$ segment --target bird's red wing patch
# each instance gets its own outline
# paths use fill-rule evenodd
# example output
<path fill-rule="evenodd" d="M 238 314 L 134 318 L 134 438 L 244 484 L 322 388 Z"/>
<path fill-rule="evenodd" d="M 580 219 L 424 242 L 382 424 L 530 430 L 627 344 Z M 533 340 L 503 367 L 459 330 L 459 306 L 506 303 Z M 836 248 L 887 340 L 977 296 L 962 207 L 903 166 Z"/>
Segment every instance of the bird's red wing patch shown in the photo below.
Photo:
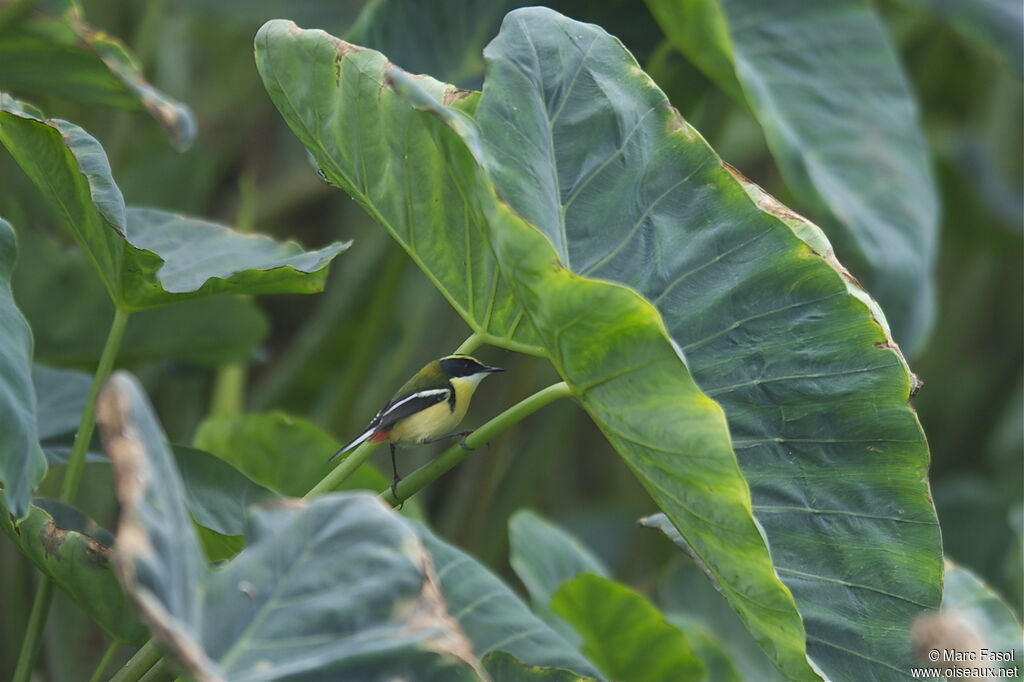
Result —
<path fill-rule="evenodd" d="M 390 432 L 386 430 L 378 430 L 369 438 L 369 442 L 380 442 L 388 440 L 390 436 Z"/>

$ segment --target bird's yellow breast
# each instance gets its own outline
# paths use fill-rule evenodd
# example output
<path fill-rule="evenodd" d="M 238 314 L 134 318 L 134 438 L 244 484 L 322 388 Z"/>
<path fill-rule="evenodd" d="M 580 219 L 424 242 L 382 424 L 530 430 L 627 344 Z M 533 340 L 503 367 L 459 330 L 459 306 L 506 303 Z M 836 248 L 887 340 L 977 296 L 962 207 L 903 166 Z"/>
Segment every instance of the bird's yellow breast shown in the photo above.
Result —
<path fill-rule="evenodd" d="M 454 411 L 448 399 L 438 403 L 396 422 L 390 430 L 390 440 L 394 442 L 409 443 L 418 443 L 453 431 L 465 416 L 472 396 L 480 379 L 471 377 L 466 378 L 458 377 L 450 380 L 455 392 Z"/>

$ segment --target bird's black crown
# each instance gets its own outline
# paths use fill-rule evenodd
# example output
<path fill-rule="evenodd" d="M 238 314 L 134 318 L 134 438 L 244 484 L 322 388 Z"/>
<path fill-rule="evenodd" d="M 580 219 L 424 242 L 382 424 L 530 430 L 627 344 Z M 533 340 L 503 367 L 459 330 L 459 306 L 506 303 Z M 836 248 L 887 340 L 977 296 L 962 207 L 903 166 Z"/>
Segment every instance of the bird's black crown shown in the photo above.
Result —
<path fill-rule="evenodd" d="M 470 376 L 476 374 L 503 371 L 499 368 L 486 366 L 471 357 L 465 356 L 450 356 L 440 360 L 441 367 L 450 378 Z"/>

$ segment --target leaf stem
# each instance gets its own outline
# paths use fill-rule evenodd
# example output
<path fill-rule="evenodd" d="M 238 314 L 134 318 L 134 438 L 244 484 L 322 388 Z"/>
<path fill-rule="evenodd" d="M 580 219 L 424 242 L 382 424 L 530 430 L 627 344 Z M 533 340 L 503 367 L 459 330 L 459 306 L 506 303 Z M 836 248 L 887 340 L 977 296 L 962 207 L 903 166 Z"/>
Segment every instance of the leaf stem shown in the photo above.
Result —
<path fill-rule="evenodd" d="M 46 575 L 42 575 L 33 602 L 29 619 L 12 682 L 27 682 L 31 677 L 33 664 L 40 646 L 42 631 L 47 617 L 52 596 L 53 584 Z"/>
<path fill-rule="evenodd" d="M 571 391 L 565 382 L 558 382 L 535 393 L 509 408 L 472 432 L 466 439 L 466 449 L 460 444 L 452 446 L 439 456 L 402 479 L 397 488 L 397 497 L 389 489 L 381 493 L 379 497 L 384 501 L 394 506 L 407 499 L 451 469 L 467 457 L 473 449 L 478 448 L 531 414 L 559 398 L 571 396 Z"/>
<path fill-rule="evenodd" d="M 127 311 L 117 308 L 95 373 L 90 387 L 85 406 L 73 443 L 59 497 L 60 501 L 70 503 L 74 501 L 84 468 L 86 452 L 91 441 L 95 426 L 95 405 L 98 394 L 111 371 L 121 343 L 129 314 Z"/>
<path fill-rule="evenodd" d="M 109 682 L 137 682 L 161 659 L 161 652 L 152 639 L 144 644 L 114 676 L 110 678 Z"/>
<path fill-rule="evenodd" d="M 353 473 L 358 467 L 362 465 L 377 448 L 379 443 L 365 442 L 353 451 L 333 470 L 311 489 L 302 499 L 309 499 L 326 493 L 335 489 Z"/>
<path fill-rule="evenodd" d="M 468 355 L 472 353 L 478 348 L 485 343 L 486 339 L 484 335 L 474 331 L 452 354 L 461 355 Z"/>
<path fill-rule="evenodd" d="M 129 313 L 120 308 L 116 308 L 107 339 L 94 375 L 75 437 L 62 484 L 59 499 L 63 502 L 73 502 L 79 486 L 84 468 L 86 452 L 95 428 L 95 405 L 98 394 L 112 368 L 122 340 Z M 53 592 L 53 584 L 48 576 L 43 575 L 38 585 L 15 673 L 12 682 L 28 682 L 33 664 L 39 648 Z"/>
<path fill-rule="evenodd" d="M 90 682 L 100 682 L 102 679 L 105 671 L 119 646 L 119 642 L 113 639 L 107 648 L 90 678 Z"/>

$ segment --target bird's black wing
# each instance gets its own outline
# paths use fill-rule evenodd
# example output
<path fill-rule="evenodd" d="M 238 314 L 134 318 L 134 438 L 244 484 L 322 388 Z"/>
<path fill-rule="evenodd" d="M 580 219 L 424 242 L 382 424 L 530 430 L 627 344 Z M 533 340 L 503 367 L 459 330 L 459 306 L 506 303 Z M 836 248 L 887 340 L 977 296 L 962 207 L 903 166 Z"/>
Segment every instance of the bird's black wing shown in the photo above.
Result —
<path fill-rule="evenodd" d="M 452 394 L 452 388 L 443 388 L 423 390 L 397 397 L 386 406 L 381 411 L 374 420 L 378 429 L 386 430 L 403 418 L 414 414 L 431 406 L 449 399 Z"/>

